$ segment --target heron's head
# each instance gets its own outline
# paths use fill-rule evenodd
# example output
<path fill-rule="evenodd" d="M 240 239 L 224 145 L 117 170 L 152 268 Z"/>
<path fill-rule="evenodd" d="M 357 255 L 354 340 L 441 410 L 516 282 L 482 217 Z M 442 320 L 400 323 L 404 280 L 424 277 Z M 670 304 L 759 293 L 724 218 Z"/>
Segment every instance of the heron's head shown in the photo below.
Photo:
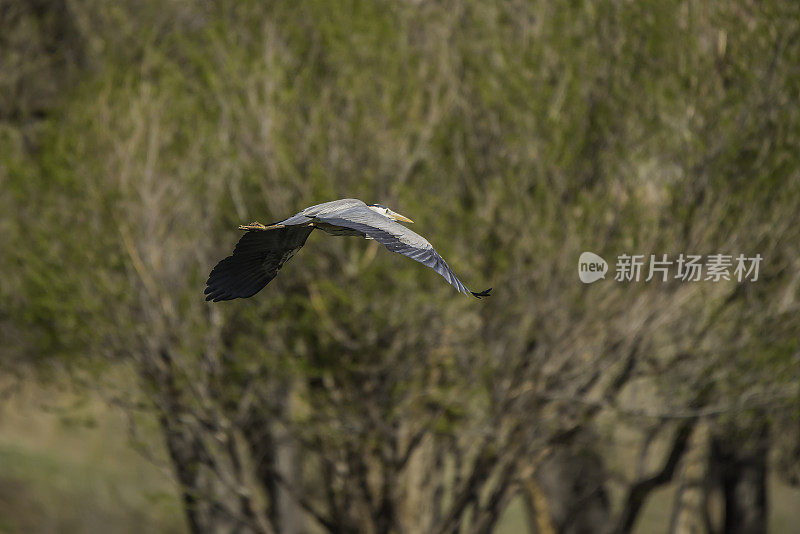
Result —
<path fill-rule="evenodd" d="M 400 221 L 404 222 L 413 223 L 412 220 L 400 214 L 395 212 L 388 208 L 382 205 L 378 204 L 372 204 L 368 206 L 370 209 L 395 221 Z"/>

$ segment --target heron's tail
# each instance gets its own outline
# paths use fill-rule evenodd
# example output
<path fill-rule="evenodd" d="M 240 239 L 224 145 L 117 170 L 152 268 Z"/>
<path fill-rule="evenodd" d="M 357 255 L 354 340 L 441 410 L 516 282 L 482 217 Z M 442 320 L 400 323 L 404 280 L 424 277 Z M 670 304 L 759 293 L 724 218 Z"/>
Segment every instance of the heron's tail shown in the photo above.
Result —
<path fill-rule="evenodd" d="M 471 294 L 477 298 L 481 298 L 491 296 L 490 293 L 492 289 L 493 288 L 489 288 L 480 292 L 474 292 L 470 291 Z"/>

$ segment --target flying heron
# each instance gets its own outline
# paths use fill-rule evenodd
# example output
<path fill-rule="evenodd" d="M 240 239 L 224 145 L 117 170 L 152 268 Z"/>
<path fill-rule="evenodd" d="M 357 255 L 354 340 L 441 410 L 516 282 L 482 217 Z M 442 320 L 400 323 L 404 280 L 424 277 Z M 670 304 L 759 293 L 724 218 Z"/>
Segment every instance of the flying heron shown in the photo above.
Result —
<path fill-rule="evenodd" d="M 206 283 L 206 300 L 220 301 L 251 297 L 268 284 L 286 262 L 301 248 L 312 231 L 317 228 L 333 235 L 358 236 L 377 241 L 391 251 L 405 255 L 435 270 L 460 292 L 473 295 L 478 298 L 488 296 L 492 288 L 479 292 L 472 292 L 459 280 L 447 264 L 426 239 L 396 221 L 414 222 L 380 204 L 368 205 L 357 199 L 341 199 L 312 206 L 283 221 L 268 225 L 255 222 L 238 228 L 247 231 L 238 242 L 232 255 L 220 261 L 212 270 Z"/>

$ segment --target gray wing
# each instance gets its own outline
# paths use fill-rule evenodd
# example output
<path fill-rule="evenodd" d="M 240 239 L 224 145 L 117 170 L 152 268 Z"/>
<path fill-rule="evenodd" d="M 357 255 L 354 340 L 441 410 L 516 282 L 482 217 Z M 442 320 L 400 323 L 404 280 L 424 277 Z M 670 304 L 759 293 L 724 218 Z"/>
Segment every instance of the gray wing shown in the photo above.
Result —
<path fill-rule="evenodd" d="M 277 274 L 278 270 L 302 247 L 313 228 L 307 223 L 303 225 L 285 226 L 260 230 L 251 230 L 244 234 L 237 244 L 232 255 L 220 261 L 212 270 L 206 283 L 206 300 L 220 301 L 251 297 L 268 284 Z"/>
<path fill-rule="evenodd" d="M 489 295 L 490 288 L 481 292 L 472 292 L 459 280 L 444 260 L 427 240 L 401 224 L 375 212 L 362 203 L 361 207 L 357 205 L 335 212 L 314 214 L 313 219 L 337 226 L 341 226 L 358 231 L 374 239 L 391 251 L 405 255 L 433 269 L 443 277 L 461 293 L 471 294 L 478 298 Z"/>
<path fill-rule="evenodd" d="M 321 216 L 333 215 L 344 212 L 346 210 L 354 208 L 362 208 L 372 213 L 363 201 L 351 198 L 346 198 L 314 205 L 306 208 L 289 218 L 273 224 L 278 225 L 295 225 L 299 224 L 304 225 L 308 223 L 311 218 Z"/>

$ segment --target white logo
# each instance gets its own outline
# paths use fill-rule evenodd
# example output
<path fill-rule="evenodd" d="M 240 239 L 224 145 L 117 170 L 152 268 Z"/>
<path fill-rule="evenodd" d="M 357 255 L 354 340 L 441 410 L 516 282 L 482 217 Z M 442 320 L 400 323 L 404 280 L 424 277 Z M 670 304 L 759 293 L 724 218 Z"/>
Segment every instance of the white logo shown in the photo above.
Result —
<path fill-rule="evenodd" d="M 586 284 L 592 283 L 600 279 L 604 279 L 608 269 L 608 264 L 603 258 L 591 252 L 586 251 L 580 255 L 578 265 L 578 274 L 581 281 Z"/>
<path fill-rule="evenodd" d="M 680 253 L 677 257 L 666 254 L 649 254 L 649 260 L 645 254 L 628 255 L 624 253 L 617 256 L 614 279 L 618 282 L 666 282 L 673 280 L 684 282 L 720 281 L 753 282 L 758 281 L 760 264 L 764 258 L 760 254 L 750 257 L 743 254 L 711 254 L 705 255 Z M 608 270 L 608 265 L 604 259 L 598 255 L 587 251 L 580 255 L 578 265 L 579 279 L 587 285 L 604 278 Z"/>

